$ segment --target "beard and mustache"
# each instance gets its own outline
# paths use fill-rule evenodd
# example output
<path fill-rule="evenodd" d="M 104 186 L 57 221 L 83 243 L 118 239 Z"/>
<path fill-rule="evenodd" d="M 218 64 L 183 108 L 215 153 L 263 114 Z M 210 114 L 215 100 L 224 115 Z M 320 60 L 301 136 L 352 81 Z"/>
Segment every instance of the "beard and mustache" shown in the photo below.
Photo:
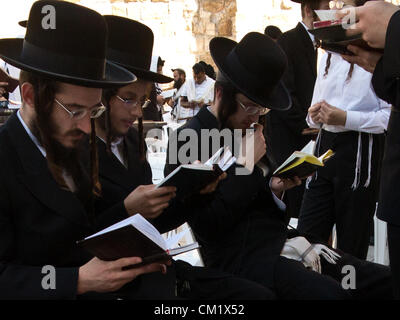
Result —
<path fill-rule="evenodd" d="M 91 190 L 90 167 L 90 149 L 89 136 L 77 128 L 66 133 L 65 136 L 77 136 L 83 134 L 83 138 L 78 141 L 73 147 L 67 147 L 53 137 L 58 129 L 54 122 L 49 120 L 44 119 L 38 120 L 38 116 L 31 124 L 31 129 L 32 133 L 38 140 L 45 150 L 48 167 L 53 177 L 61 188 L 71 191 L 77 196 L 87 211 L 91 208 L 93 199 Z M 70 190 L 63 175 L 65 173 L 72 178 L 76 190 Z M 39 125 L 45 123 L 44 127 Z"/>
<path fill-rule="evenodd" d="M 180 89 L 184 82 L 180 77 L 177 81 L 174 81 L 174 89 L 175 87 L 178 91 Z"/>

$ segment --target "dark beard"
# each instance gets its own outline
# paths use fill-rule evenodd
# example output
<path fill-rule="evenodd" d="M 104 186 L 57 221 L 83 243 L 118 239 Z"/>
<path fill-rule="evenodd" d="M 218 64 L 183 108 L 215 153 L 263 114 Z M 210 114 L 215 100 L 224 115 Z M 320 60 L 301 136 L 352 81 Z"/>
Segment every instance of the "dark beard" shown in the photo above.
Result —
<path fill-rule="evenodd" d="M 85 134 L 85 136 L 74 148 L 68 148 L 64 146 L 50 135 L 46 133 L 47 134 L 46 145 L 44 145 L 42 137 L 43 131 L 39 129 L 38 123 L 34 121 L 31 126 L 33 135 L 37 138 L 40 144 L 45 147 L 47 162 L 51 161 L 53 164 L 62 169 L 71 177 L 76 187 L 75 194 L 87 210 L 91 205 L 91 186 L 89 173 L 90 155 L 89 137 Z M 55 132 L 55 128 L 52 122 L 46 129 L 47 132 Z"/>
<path fill-rule="evenodd" d="M 178 91 L 180 89 L 183 84 L 184 83 L 182 79 L 178 79 L 177 81 L 174 81 L 174 89 L 175 87 Z"/>

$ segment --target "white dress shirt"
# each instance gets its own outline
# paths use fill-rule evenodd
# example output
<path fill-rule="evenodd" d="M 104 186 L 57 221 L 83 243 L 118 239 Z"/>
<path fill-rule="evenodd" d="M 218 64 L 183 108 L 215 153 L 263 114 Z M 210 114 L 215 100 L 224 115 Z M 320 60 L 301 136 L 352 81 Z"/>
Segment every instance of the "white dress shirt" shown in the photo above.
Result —
<path fill-rule="evenodd" d="M 331 64 L 327 76 L 324 77 L 328 53 L 325 53 L 321 62 L 313 94 L 312 105 L 324 100 L 331 105 L 347 112 L 346 121 L 344 126 L 323 125 L 322 129 L 332 132 L 356 131 L 377 134 L 383 133 L 387 128 L 389 118 L 391 109 L 391 105 L 378 98 L 371 85 L 372 74 L 360 67 L 354 64 L 354 69 L 350 80 L 347 79 L 351 64 L 342 59 L 340 55 L 332 54 L 331 59 Z M 319 128 L 320 124 L 314 123 L 308 114 L 306 119 L 309 126 L 313 128 Z"/>

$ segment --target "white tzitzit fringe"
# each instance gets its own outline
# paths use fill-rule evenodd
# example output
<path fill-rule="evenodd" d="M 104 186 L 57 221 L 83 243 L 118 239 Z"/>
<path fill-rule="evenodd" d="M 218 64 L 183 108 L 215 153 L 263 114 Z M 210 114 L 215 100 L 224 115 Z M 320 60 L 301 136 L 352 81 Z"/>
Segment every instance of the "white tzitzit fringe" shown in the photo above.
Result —
<path fill-rule="evenodd" d="M 364 185 L 365 189 L 366 188 L 370 185 L 371 175 L 372 157 L 373 141 L 373 137 L 371 133 L 369 133 L 369 146 L 368 163 L 368 176 L 367 180 Z"/>
<path fill-rule="evenodd" d="M 356 161 L 355 172 L 355 176 L 354 181 L 351 187 L 353 191 L 357 189 L 359 185 L 360 181 L 361 167 L 362 147 L 361 131 L 360 133 L 359 131 L 358 140 L 358 144 Z"/>
<path fill-rule="evenodd" d="M 351 187 L 353 191 L 357 189 L 359 187 L 361 175 L 362 150 L 362 134 L 363 133 L 359 132 L 358 141 L 358 146 L 356 162 L 355 171 L 355 176 L 354 181 Z M 373 144 L 373 136 L 370 132 L 368 136 L 369 140 L 368 161 L 368 176 L 366 181 L 364 185 L 362 185 L 366 188 L 369 187 L 371 179 L 372 156 Z"/>

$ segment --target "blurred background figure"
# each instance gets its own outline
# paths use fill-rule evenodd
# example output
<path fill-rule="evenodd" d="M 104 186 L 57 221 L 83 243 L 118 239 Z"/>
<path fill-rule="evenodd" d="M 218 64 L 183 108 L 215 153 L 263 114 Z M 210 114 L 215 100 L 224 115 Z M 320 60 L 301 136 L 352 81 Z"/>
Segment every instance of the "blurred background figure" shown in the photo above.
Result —
<path fill-rule="evenodd" d="M 181 107 L 180 103 L 180 99 L 186 80 L 186 73 L 183 69 L 179 68 L 175 68 L 177 69 L 172 69 L 173 73 L 174 82 L 172 87 L 176 90 L 172 98 L 168 102 L 168 104 L 172 109 L 171 113 L 174 120 L 177 120 L 179 117 Z"/>

